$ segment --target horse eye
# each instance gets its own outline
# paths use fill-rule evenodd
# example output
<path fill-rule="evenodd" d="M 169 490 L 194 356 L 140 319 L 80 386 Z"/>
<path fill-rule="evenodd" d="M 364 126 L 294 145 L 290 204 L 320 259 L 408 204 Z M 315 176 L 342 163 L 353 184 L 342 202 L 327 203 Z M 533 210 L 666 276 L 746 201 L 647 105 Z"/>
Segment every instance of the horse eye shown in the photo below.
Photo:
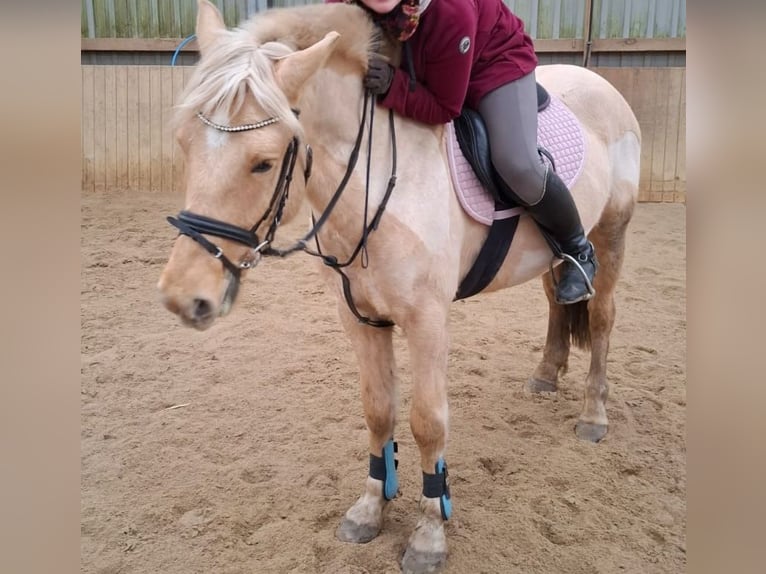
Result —
<path fill-rule="evenodd" d="M 252 167 L 251 172 L 254 173 L 264 173 L 269 171 L 272 167 L 271 161 L 262 161 Z"/>

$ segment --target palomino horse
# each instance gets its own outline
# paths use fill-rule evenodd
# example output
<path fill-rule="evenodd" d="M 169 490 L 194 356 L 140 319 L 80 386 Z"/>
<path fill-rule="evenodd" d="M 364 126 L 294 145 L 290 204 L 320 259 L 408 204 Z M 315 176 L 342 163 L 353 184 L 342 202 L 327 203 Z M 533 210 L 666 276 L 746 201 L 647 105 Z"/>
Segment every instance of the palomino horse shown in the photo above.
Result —
<path fill-rule="evenodd" d="M 339 4 L 266 11 L 237 29 L 227 30 L 217 9 L 205 0 L 199 0 L 197 31 L 201 59 L 178 108 L 176 135 L 186 161 L 186 209 L 172 223 L 181 230 L 159 282 L 163 303 L 187 324 L 201 330 L 231 309 L 242 272 L 254 266 L 264 255 L 284 254 L 270 244 L 279 224 L 293 217 L 305 200 L 314 215 L 314 230 L 293 248 L 320 251 L 326 262 L 352 262 L 335 270 L 325 265 L 327 283 L 337 292 L 340 318 L 358 357 L 364 411 L 369 432 L 370 472 L 360 498 L 347 512 L 336 534 L 342 541 L 367 542 L 380 533 L 385 505 L 397 492 L 393 437 L 398 402 L 391 325 L 397 324 L 408 341 L 412 368 L 411 429 L 419 448 L 424 482 L 418 521 L 401 564 L 405 572 L 431 572 L 441 568 L 447 553 L 444 523 L 452 511 L 444 461 L 448 424 L 447 384 L 448 312 L 459 284 L 471 266 L 487 234 L 487 227 L 467 217 L 455 196 L 444 145 L 445 126 L 426 126 L 380 111 L 371 121 L 362 84 L 369 52 L 377 37 L 374 27 L 361 8 Z M 576 427 L 577 436 L 597 442 L 607 432 L 605 362 L 615 313 L 614 292 L 623 257 L 625 232 L 637 197 L 640 134 L 636 119 L 621 95 L 602 78 L 584 69 L 568 66 L 539 67 L 537 79 L 581 120 L 587 154 L 573 193 L 600 262 L 592 300 L 564 308 L 552 302 L 551 250 L 532 220 L 522 216 L 512 247 L 486 291 L 516 285 L 541 275 L 550 304 L 550 318 L 543 358 L 527 385 L 533 391 L 556 391 L 558 377 L 567 364 L 570 341 L 592 349 L 583 410 Z M 365 136 L 364 124 L 374 123 L 375 137 Z M 398 179 L 392 192 L 394 168 Z"/>

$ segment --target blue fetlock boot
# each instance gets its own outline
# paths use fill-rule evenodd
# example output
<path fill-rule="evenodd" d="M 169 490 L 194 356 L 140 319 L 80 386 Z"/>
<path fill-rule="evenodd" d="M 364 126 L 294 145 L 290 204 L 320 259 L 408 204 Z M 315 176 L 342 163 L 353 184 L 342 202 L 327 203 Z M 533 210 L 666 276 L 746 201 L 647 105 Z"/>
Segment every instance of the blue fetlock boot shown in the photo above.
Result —
<path fill-rule="evenodd" d="M 398 452 L 398 444 L 392 439 L 384 444 L 382 451 L 382 457 L 378 457 L 374 455 L 370 454 L 369 467 L 369 477 L 383 481 L 383 494 L 385 499 L 389 501 L 396 497 L 398 490 L 398 478 L 397 474 L 398 462 L 395 457 L 395 453 Z"/>

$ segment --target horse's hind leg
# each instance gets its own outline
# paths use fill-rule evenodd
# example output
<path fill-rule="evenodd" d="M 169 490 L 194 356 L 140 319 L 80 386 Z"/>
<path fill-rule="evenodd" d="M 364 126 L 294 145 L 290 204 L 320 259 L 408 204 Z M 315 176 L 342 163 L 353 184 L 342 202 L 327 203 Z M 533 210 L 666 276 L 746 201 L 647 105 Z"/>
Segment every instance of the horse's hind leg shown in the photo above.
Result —
<path fill-rule="evenodd" d="M 558 377 L 566 371 L 570 347 L 570 339 L 569 326 L 565 307 L 556 303 L 554 299 L 554 285 L 550 271 L 542 276 L 542 281 L 549 304 L 549 319 L 545 345 L 543 353 L 543 357 L 526 386 L 528 390 L 535 393 L 546 392 L 556 392 L 558 388 Z"/>
<path fill-rule="evenodd" d="M 579 438 L 593 442 L 597 442 L 605 436 L 608 426 L 606 403 L 609 392 L 606 373 L 607 359 L 610 337 L 615 318 L 615 292 L 624 256 L 626 228 L 632 214 L 633 204 L 622 210 L 611 209 L 604 213 L 601 221 L 591 233 L 590 238 L 596 249 L 599 262 L 599 269 L 594 282 L 596 294 L 587 304 L 587 322 L 579 327 L 588 326 L 588 332 L 577 332 L 577 321 L 573 322 L 572 337 L 576 343 L 579 338 L 585 348 L 590 343 L 591 355 L 590 368 L 586 379 L 583 409 L 575 428 L 575 432 Z M 572 309 L 571 313 L 578 313 L 578 309 Z"/>
<path fill-rule="evenodd" d="M 346 513 L 336 533 L 339 539 L 346 542 L 365 543 L 376 537 L 382 528 L 384 506 L 396 495 L 398 488 L 394 458 L 393 438 L 397 400 L 394 357 L 392 339 L 392 328 L 376 328 L 360 324 L 342 303 L 340 314 L 343 325 L 354 346 L 360 370 L 361 392 L 369 439 L 370 473 L 366 480 L 363 494 Z"/>
<path fill-rule="evenodd" d="M 608 392 L 606 369 L 609 340 L 615 317 L 614 293 L 623 261 L 626 228 L 632 214 L 632 205 L 622 210 L 608 209 L 603 216 L 602 220 L 589 236 L 595 247 L 599 263 L 599 269 L 594 282 L 596 293 L 590 301 L 567 305 L 555 304 L 553 279 L 550 272 L 543 275 L 543 283 L 549 303 L 549 321 L 543 357 L 527 384 L 527 388 L 533 392 L 556 392 L 558 388 L 558 378 L 566 369 L 571 344 L 583 349 L 591 349 L 590 368 L 586 379 L 583 409 L 575 428 L 576 435 L 581 439 L 597 442 L 605 436 L 608 426 L 606 407 Z"/>

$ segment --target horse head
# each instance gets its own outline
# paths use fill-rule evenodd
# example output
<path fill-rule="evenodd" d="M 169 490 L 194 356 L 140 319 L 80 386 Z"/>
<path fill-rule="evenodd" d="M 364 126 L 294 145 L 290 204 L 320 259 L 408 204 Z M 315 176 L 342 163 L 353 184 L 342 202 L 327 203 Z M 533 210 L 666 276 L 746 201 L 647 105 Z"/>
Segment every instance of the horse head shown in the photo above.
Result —
<path fill-rule="evenodd" d="M 217 317 L 227 314 L 235 300 L 241 274 L 256 264 L 269 240 L 268 232 L 297 213 L 305 188 L 303 174 L 309 170 L 310 149 L 302 143 L 303 127 L 300 122 L 298 105 L 303 88 L 313 75 L 324 66 L 334 49 L 339 33 L 332 31 L 302 50 L 274 40 L 261 42 L 251 30 L 240 28 L 228 31 L 217 8 L 206 0 L 200 0 L 196 27 L 201 59 L 185 90 L 175 118 L 175 136 L 185 161 L 185 206 L 178 218 L 168 218 L 180 231 L 158 284 L 163 304 L 186 324 L 201 330 L 210 326 Z M 292 183 L 292 170 L 297 166 L 298 174 Z"/>

